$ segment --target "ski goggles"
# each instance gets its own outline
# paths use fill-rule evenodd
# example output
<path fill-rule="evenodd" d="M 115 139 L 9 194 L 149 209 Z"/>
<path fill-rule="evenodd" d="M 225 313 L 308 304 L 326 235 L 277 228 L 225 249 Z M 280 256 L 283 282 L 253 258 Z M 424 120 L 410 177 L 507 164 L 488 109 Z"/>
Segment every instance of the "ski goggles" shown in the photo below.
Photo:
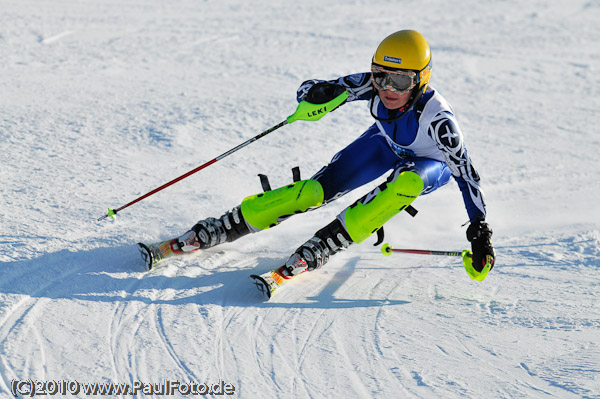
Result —
<path fill-rule="evenodd" d="M 410 70 L 393 70 L 387 69 L 372 63 L 371 69 L 372 75 L 371 79 L 375 87 L 379 90 L 397 92 L 395 93 L 402 94 L 410 91 L 417 85 L 417 72 Z"/>

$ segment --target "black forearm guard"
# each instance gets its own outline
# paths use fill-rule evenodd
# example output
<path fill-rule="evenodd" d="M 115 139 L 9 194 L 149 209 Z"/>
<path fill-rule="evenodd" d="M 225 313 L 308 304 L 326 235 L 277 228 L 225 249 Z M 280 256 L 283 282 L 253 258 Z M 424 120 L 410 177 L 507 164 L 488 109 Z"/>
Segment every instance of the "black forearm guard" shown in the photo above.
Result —
<path fill-rule="evenodd" d="M 326 103 L 332 100 L 337 97 L 345 91 L 345 89 L 343 86 L 327 82 L 320 82 L 313 85 L 308 91 L 304 99 L 306 101 L 312 104 L 321 104 Z"/>

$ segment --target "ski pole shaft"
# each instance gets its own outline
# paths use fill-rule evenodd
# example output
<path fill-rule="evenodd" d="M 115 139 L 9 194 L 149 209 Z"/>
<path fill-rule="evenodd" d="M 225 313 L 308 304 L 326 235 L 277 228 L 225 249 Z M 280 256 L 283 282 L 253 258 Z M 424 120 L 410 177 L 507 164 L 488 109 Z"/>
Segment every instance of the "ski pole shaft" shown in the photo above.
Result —
<path fill-rule="evenodd" d="M 345 91 L 330 101 L 323 104 L 314 104 L 304 101 L 300 102 L 294 114 L 289 116 L 282 122 L 268 129 L 248 140 L 190 171 L 151 191 L 120 207 L 116 209 L 108 208 L 108 213 L 97 219 L 99 221 L 109 217 L 115 218 L 116 214 L 120 211 L 176 183 L 209 166 L 254 142 L 274 131 L 286 125 L 294 122 L 298 120 L 313 121 L 317 121 L 326 114 L 334 110 L 346 101 L 349 94 Z"/>
<path fill-rule="evenodd" d="M 382 254 L 389 257 L 393 252 L 400 253 L 422 254 L 426 255 L 457 256 L 462 257 L 463 265 L 470 278 L 477 281 L 483 281 L 493 266 L 493 264 L 489 262 L 485 264 L 481 270 L 476 270 L 473 266 L 473 254 L 471 250 L 453 251 L 424 250 L 414 249 L 394 249 L 388 244 L 384 244 L 381 249 Z"/>
<path fill-rule="evenodd" d="M 446 251 L 432 250 L 410 249 L 397 249 L 393 248 L 388 244 L 384 244 L 381 249 L 382 253 L 387 256 L 393 253 L 406 253 L 427 255 L 450 256 L 463 256 L 463 251 Z"/>
<path fill-rule="evenodd" d="M 209 166 L 245 147 L 253 142 L 282 127 L 289 123 L 286 120 L 266 130 L 243 143 L 233 148 L 211 160 L 184 174 L 166 183 L 122 206 L 116 209 L 109 208 L 109 212 L 97 220 L 99 221 L 109 216 L 113 217 L 120 211 L 174 184 Z"/>
<path fill-rule="evenodd" d="M 384 244 L 381 249 L 382 255 L 389 256 L 393 253 L 408 253 L 415 254 L 434 255 L 462 257 L 463 265 L 468 275 L 474 280 L 479 281 L 483 281 L 493 266 L 491 263 L 487 263 L 482 270 L 476 270 L 473 266 L 473 256 L 472 251 L 468 250 L 456 251 L 421 250 L 419 249 L 394 249 L 388 244 Z"/>

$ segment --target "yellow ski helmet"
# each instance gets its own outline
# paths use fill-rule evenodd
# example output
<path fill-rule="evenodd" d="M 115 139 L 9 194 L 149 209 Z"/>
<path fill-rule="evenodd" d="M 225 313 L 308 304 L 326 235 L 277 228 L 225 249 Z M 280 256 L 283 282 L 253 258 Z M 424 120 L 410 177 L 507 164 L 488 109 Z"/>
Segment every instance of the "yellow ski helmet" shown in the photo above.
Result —
<path fill-rule="evenodd" d="M 393 70 L 411 70 L 417 72 L 417 89 L 422 94 L 426 89 L 430 79 L 431 73 L 431 55 L 430 48 L 425 38 L 418 32 L 414 30 L 401 30 L 390 35 L 383 40 L 379 45 L 372 59 L 372 63 L 383 68 Z"/>

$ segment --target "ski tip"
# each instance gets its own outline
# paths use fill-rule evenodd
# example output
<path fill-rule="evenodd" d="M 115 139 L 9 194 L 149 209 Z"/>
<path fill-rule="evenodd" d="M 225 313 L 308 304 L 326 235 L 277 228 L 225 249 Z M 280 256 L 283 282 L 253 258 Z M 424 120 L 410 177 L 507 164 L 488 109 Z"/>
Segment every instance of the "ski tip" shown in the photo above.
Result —
<path fill-rule="evenodd" d="M 136 244 L 138 245 L 138 249 L 142 258 L 142 259 L 146 265 L 148 271 L 152 269 L 153 262 L 152 253 L 149 247 L 143 243 L 139 242 Z"/>
<path fill-rule="evenodd" d="M 250 279 L 252 279 L 259 292 L 261 292 L 268 301 L 271 297 L 271 293 L 269 285 L 264 278 L 258 275 L 250 275 Z"/>

